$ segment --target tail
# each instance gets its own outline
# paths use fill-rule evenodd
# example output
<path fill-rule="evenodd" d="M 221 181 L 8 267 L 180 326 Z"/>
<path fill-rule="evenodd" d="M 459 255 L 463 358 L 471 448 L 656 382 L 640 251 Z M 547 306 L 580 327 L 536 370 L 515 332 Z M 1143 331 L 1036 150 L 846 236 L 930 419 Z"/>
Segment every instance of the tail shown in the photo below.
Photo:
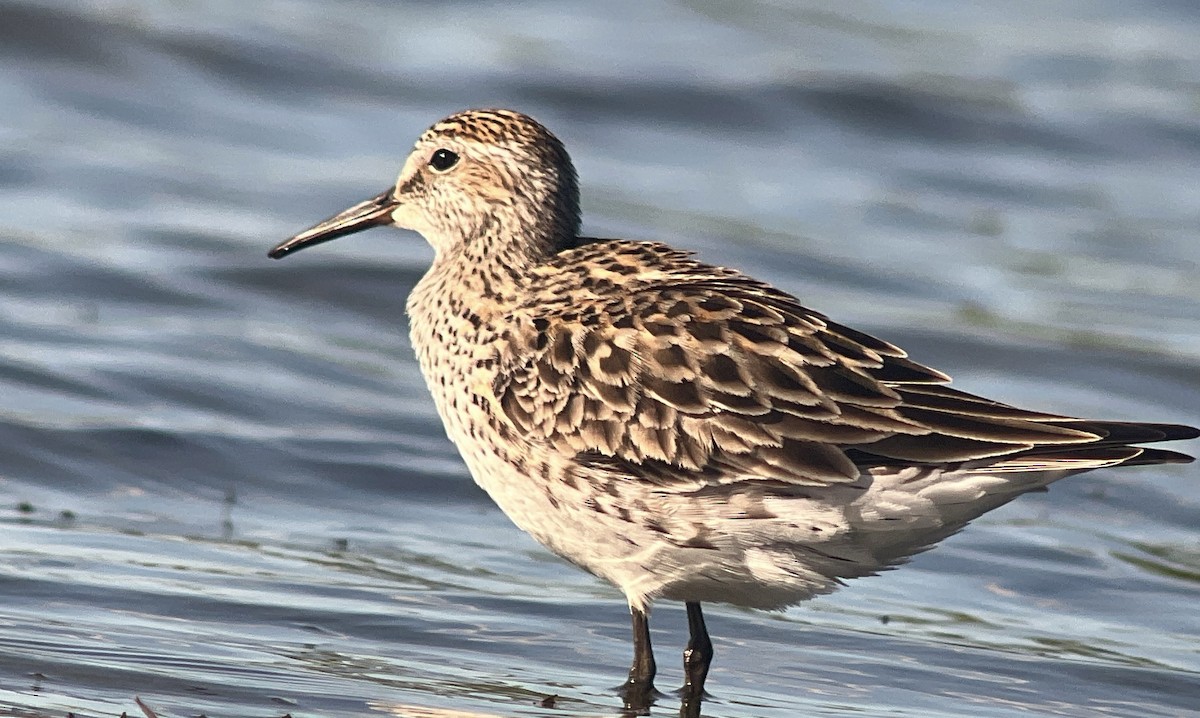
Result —
<path fill-rule="evenodd" d="M 1138 444 L 1192 439 L 1200 436 L 1200 429 L 1184 425 L 1152 423 L 1070 420 L 1047 423 L 1096 435 L 1097 439 L 1088 443 L 1069 445 L 1042 445 L 1000 457 L 990 464 L 974 469 L 984 473 L 1055 471 L 1074 473 L 1099 468 L 1122 466 L 1141 466 L 1173 463 L 1184 464 L 1194 461 L 1193 456 L 1164 449 L 1143 447 Z"/>

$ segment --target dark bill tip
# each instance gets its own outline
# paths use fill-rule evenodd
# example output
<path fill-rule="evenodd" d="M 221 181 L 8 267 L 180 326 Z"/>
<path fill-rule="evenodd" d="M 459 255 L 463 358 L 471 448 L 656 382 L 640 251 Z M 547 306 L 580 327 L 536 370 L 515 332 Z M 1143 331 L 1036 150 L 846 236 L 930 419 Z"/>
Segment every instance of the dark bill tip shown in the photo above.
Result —
<path fill-rule="evenodd" d="M 389 188 L 377 196 L 349 208 L 280 243 L 268 252 L 268 258 L 279 259 L 305 248 L 364 230 L 374 226 L 391 223 L 391 212 L 398 205 L 394 197 L 394 188 Z"/>

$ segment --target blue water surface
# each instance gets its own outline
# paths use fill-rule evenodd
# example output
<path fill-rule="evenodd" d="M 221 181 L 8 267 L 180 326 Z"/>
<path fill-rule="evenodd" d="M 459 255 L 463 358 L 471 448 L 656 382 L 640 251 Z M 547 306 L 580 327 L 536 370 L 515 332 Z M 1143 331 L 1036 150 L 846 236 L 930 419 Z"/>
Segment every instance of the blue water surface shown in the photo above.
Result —
<path fill-rule="evenodd" d="M 558 561 L 512 526 L 471 481 L 440 426 L 411 354 L 402 304 L 432 255 L 417 235 L 379 229 L 275 264 L 264 253 L 279 240 L 389 185 L 416 135 L 436 119 L 465 107 L 502 105 L 535 114 L 569 145 L 582 178 L 587 232 L 667 241 L 775 283 L 831 316 L 900 344 L 971 391 L 1050 412 L 1200 424 L 1200 5 L 1176 0 L 853 3 L 768 0 L 557 2 L 393 2 L 386 0 L 7 0 L 0 11 L 0 716 L 138 716 L 137 696 L 161 716 L 615 716 L 629 655 L 628 614 L 618 591 Z M 777 615 L 709 607 L 717 654 L 704 715 L 723 718 L 814 716 L 1200 716 L 1200 470 L 1191 465 L 1094 472 L 1005 506 L 904 568 Z M 676 655 L 687 635 L 681 606 L 660 604 L 653 617 L 663 689 L 682 679 Z M 676 710 L 668 694 L 652 714 Z"/>

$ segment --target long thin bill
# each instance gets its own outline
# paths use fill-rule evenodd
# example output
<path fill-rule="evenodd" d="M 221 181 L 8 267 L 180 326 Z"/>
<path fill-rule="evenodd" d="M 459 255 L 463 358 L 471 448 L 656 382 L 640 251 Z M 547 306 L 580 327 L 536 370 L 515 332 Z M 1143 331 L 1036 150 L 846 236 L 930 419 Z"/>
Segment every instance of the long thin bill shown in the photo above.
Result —
<path fill-rule="evenodd" d="M 301 249 L 361 231 L 374 226 L 391 223 L 391 213 L 398 203 L 394 197 L 394 188 L 389 188 L 377 196 L 360 203 L 325 220 L 279 244 L 267 253 L 270 258 L 279 259 Z"/>

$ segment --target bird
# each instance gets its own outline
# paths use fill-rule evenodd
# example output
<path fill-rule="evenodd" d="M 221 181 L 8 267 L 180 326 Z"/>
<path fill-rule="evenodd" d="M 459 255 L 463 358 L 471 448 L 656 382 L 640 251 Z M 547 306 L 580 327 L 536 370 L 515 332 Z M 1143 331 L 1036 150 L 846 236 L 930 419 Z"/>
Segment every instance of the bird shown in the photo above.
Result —
<path fill-rule="evenodd" d="M 627 709 L 645 710 L 655 699 L 656 665 L 649 632 L 650 605 L 661 599 L 685 604 L 690 636 L 684 654 L 683 714 L 697 713 L 714 652 L 701 608 L 704 602 L 777 610 L 832 591 L 848 580 L 895 567 L 958 531 L 981 514 L 1069 475 L 1105 467 L 1191 462 L 1190 455 L 1140 444 L 1196 438 L 1200 430 L 1179 424 L 1094 420 L 1024 409 L 952 388 L 948 375 L 912 360 L 901 348 L 805 307 L 795 296 L 734 269 L 708 264 L 664 243 L 582 236 L 579 179 L 564 144 L 539 121 L 511 109 L 474 109 L 451 114 L 421 133 L 392 187 L 275 245 L 271 259 L 382 224 L 418 232 L 432 246 L 435 258 L 406 301 L 412 345 L 442 422 L 472 476 L 509 518 L 552 552 L 622 590 L 631 614 L 634 658 L 621 692 Z"/>

